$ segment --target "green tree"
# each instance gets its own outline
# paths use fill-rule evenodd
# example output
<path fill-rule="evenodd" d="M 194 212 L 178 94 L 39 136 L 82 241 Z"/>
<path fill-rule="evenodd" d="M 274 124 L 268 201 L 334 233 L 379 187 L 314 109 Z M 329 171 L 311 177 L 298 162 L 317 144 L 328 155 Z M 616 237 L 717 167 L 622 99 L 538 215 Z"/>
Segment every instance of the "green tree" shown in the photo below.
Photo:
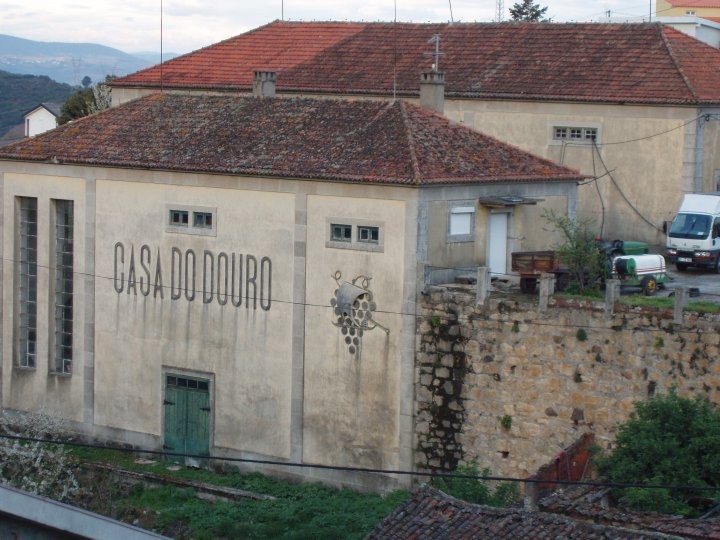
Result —
<path fill-rule="evenodd" d="M 720 502 L 720 412 L 705 398 L 699 396 L 694 399 L 679 397 L 673 388 L 669 394 L 656 396 L 646 401 L 635 404 L 635 410 L 627 422 L 619 426 L 615 448 L 610 455 L 599 458 L 596 462 L 601 473 L 610 481 L 621 483 L 647 483 L 664 485 L 714 487 L 719 489 L 715 492 L 653 488 L 628 488 L 616 491 L 615 496 L 624 502 L 639 509 L 690 515 L 695 512 L 690 503 L 695 498 L 715 499 Z"/>
<path fill-rule="evenodd" d="M 531 22 L 548 22 L 548 19 L 544 19 L 542 18 L 549 7 L 541 7 L 532 0 L 523 0 L 514 4 L 510 9 L 510 13 L 512 21 Z"/>
<path fill-rule="evenodd" d="M 114 76 L 108 75 L 103 83 L 99 83 L 93 87 L 87 87 L 78 91 L 67 99 L 61 108 L 61 113 L 58 119 L 58 125 L 61 125 L 69 121 L 84 117 L 99 111 L 109 108 L 111 105 L 111 95 L 108 83 Z"/>
<path fill-rule="evenodd" d="M 584 293 L 597 291 L 605 275 L 606 269 L 606 257 L 596 240 L 596 236 L 591 227 L 591 221 L 575 221 L 566 216 L 550 210 L 543 214 L 543 218 L 548 221 L 555 230 L 562 234 L 562 242 L 554 247 L 561 262 L 567 267 L 569 282 L 566 288 L 568 292 Z"/>
<path fill-rule="evenodd" d="M 67 99 L 61 107 L 58 119 L 58 126 L 68 122 L 91 114 L 91 106 L 94 99 L 92 88 L 86 88 L 78 91 Z"/>
<path fill-rule="evenodd" d="M 81 82 L 82 86 L 85 88 L 89 87 L 91 85 L 92 81 L 92 80 L 88 75 L 84 76 Z"/>

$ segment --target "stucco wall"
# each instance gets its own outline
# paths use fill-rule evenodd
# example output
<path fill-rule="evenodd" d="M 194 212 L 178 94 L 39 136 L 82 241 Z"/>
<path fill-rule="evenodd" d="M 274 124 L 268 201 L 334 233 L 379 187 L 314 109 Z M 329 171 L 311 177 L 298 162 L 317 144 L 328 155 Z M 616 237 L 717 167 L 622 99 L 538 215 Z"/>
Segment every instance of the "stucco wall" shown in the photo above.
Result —
<path fill-rule="evenodd" d="M 210 380 L 211 454 L 221 456 L 270 457 L 302 462 L 397 469 L 412 467 L 414 319 L 418 209 L 416 189 L 265 178 L 248 178 L 44 164 L 5 163 L 1 174 L 3 234 L 2 373 L 3 406 L 21 411 L 45 409 L 75 421 L 74 429 L 97 438 L 158 449 L 164 440 L 164 375 L 172 373 Z M 62 377 L 47 374 L 47 344 L 39 353 L 43 363 L 25 372 L 12 366 L 14 266 L 14 196 L 38 196 L 40 207 L 39 341 L 44 344 L 48 326 L 47 268 L 50 255 L 49 206 L 51 198 L 72 199 L 75 204 L 75 281 L 74 374 Z M 385 328 L 365 329 L 360 354 L 350 353 L 331 303 L 339 283 L 356 280 L 374 294 L 373 320 Z M 341 249 L 329 242 L 329 223 L 336 221 L 380 226 L 381 244 Z M 291 471 L 275 468 L 279 472 L 378 490 L 410 480 L 309 469 Z M 215 228 L 197 235 L 178 231 L 168 223 L 171 207 L 214 211 Z M 258 264 L 253 297 L 248 303 L 246 281 L 240 307 L 237 289 L 218 293 L 218 279 L 223 287 L 226 263 L 231 282 L 233 258 L 236 265 Z M 195 284 L 185 285 L 190 253 L 195 253 Z"/>
<path fill-rule="evenodd" d="M 578 169 L 585 174 L 602 177 L 596 182 L 588 183 L 578 189 L 578 217 L 593 220 L 599 230 L 602 224 L 604 237 L 635 239 L 661 244 L 664 240 L 661 230 L 663 220 L 671 219 L 677 209 L 682 193 L 692 191 L 695 157 L 695 119 L 699 112 L 695 108 L 517 102 L 445 99 L 445 113 L 448 117 L 553 161 Z M 552 126 L 569 126 L 594 127 L 599 129 L 598 152 L 593 152 L 592 144 L 564 145 L 553 139 Z M 709 148 L 705 159 L 713 160 L 717 149 Z M 606 167 L 612 176 L 606 174 Z"/>
<path fill-rule="evenodd" d="M 292 305 L 294 202 L 293 195 L 237 190 L 100 181 L 97 188 L 97 230 L 96 263 L 99 279 L 96 290 L 96 424 L 162 435 L 162 368 L 189 371 L 198 375 L 215 374 L 214 401 L 214 445 L 285 457 L 289 457 Z M 217 208 L 216 237 L 167 231 L 168 205 Z M 255 258 L 258 279 L 255 287 L 248 288 L 239 308 L 216 290 L 221 264 L 233 262 L 233 254 L 237 256 L 237 271 L 247 272 L 249 255 Z M 195 254 L 195 297 L 191 302 L 184 290 L 178 299 L 172 299 L 173 292 L 184 286 L 189 260 L 184 257 L 189 249 Z M 271 270 L 268 266 L 261 294 L 260 265 L 263 258 L 271 260 Z M 148 274 L 141 266 L 141 246 L 149 246 Z M 130 286 L 131 258 L 134 256 L 137 286 Z M 157 289 L 158 260 L 162 277 L 161 289 Z M 175 247 L 182 255 L 183 272 L 178 258 L 172 253 Z M 209 294 L 212 271 L 215 294 Z M 140 280 L 152 281 L 143 287 Z"/>
<path fill-rule="evenodd" d="M 597 443 L 607 448 L 613 443 L 616 425 L 629 417 L 634 402 L 676 386 L 681 395 L 703 394 L 716 404 L 720 403 L 720 319 L 717 315 L 701 316 L 687 312 L 682 325 L 673 324 L 671 311 L 620 310 L 607 320 L 600 305 L 555 306 L 540 313 L 535 305 L 492 299 L 486 308 L 475 308 L 475 293 L 432 288 L 423 302 L 418 320 L 418 351 L 416 369 L 417 422 L 416 461 L 434 469 L 476 458 L 481 467 L 490 467 L 494 474 L 527 477 L 588 431 L 594 431 Z"/>
<path fill-rule="evenodd" d="M 4 226 L 2 232 L 2 289 L 4 322 L 2 332 L 2 403 L 4 407 L 52 414 L 69 420 L 82 421 L 84 392 L 83 374 L 86 367 L 86 358 L 83 353 L 85 334 L 83 311 L 76 307 L 74 311 L 73 344 L 73 376 L 51 374 L 51 353 L 49 349 L 51 320 L 49 292 L 54 248 L 54 231 L 51 227 L 52 199 L 73 200 L 75 221 L 74 240 L 74 267 L 76 272 L 73 283 L 75 306 L 82 306 L 86 299 L 84 285 L 87 262 L 85 258 L 85 207 L 86 185 L 84 179 L 47 175 L 33 175 L 6 173 L 2 176 L 2 209 Z M 37 361 L 35 369 L 13 368 L 13 308 L 17 287 L 14 275 L 18 253 L 15 243 L 16 197 L 36 197 L 38 206 L 37 280 Z"/>
<path fill-rule="evenodd" d="M 304 457 L 307 461 L 326 464 L 394 468 L 398 466 L 401 371 L 404 300 L 403 280 L 399 279 L 406 271 L 406 254 L 413 251 L 407 240 L 414 238 L 414 230 L 407 234 L 405 201 L 361 198 L 351 199 L 334 196 L 310 195 L 308 199 L 307 248 L 307 303 L 305 332 Z M 340 283 L 350 283 L 361 275 L 370 279 L 366 284 L 377 306 L 371 319 L 389 330 L 387 334 L 381 327 L 364 331 L 356 355 L 350 352 L 345 339 L 351 337 L 333 324 L 338 318 L 330 304 Z M 327 246 L 329 222 L 347 222 L 358 219 L 379 225 L 384 233 L 382 251 L 364 251 L 360 249 L 340 249 Z M 337 282 L 334 277 L 336 271 L 342 273 Z"/>

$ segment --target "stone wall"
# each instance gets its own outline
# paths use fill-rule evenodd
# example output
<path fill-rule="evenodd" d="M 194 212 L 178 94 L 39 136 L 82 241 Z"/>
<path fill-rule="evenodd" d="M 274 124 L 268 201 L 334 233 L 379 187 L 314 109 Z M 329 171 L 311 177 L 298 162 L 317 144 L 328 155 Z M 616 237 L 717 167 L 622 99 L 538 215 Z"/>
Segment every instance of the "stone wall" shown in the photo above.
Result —
<path fill-rule="evenodd" d="M 680 395 L 704 394 L 714 403 L 720 403 L 720 316 L 685 313 L 683 324 L 674 324 L 671 311 L 617 306 L 614 315 L 605 316 L 602 303 L 553 302 L 544 313 L 528 299 L 490 299 L 486 306 L 475 306 L 475 290 L 430 287 L 419 305 L 416 368 L 416 466 L 433 470 L 452 469 L 459 462 L 477 459 L 481 468 L 489 467 L 494 475 L 528 477 L 587 432 L 594 433 L 596 442 L 605 449 L 613 446 L 615 426 L 628 418 L 635 402 L 677 386 Z"/>

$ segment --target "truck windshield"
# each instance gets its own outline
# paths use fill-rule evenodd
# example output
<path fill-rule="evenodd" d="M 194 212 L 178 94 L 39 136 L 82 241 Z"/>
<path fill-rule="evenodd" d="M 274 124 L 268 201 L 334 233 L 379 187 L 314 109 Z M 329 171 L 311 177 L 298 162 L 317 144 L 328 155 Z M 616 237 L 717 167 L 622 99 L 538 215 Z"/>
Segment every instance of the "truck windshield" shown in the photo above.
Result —
<path fill-rule="evenodd" d="M 706 239 L 710 231 L 711 221 L 710 216 L 697 214 L 678 214 L 673 221 L 668 235 L 673 238 L 700 239 Z"/>

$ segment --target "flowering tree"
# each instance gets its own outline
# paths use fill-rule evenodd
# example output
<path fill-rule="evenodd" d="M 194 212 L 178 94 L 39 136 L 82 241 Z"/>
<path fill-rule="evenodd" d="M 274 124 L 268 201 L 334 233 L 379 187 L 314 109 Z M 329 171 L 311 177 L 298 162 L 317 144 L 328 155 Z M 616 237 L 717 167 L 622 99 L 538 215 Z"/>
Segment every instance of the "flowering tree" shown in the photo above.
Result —
<path fill-rule="evenodd" d="M 63 445 L 43 443 L 38 441 L 45 440 L 58 441 L 64 430 L 63 420 L 43 414 L 31 413 L 20 415 L 12 415 L 3 410 L 0 414 L 0 483 L 32 493 L 66 502 L 79 493 L 80 486 L 75 476 L 76 464 Z"/>

